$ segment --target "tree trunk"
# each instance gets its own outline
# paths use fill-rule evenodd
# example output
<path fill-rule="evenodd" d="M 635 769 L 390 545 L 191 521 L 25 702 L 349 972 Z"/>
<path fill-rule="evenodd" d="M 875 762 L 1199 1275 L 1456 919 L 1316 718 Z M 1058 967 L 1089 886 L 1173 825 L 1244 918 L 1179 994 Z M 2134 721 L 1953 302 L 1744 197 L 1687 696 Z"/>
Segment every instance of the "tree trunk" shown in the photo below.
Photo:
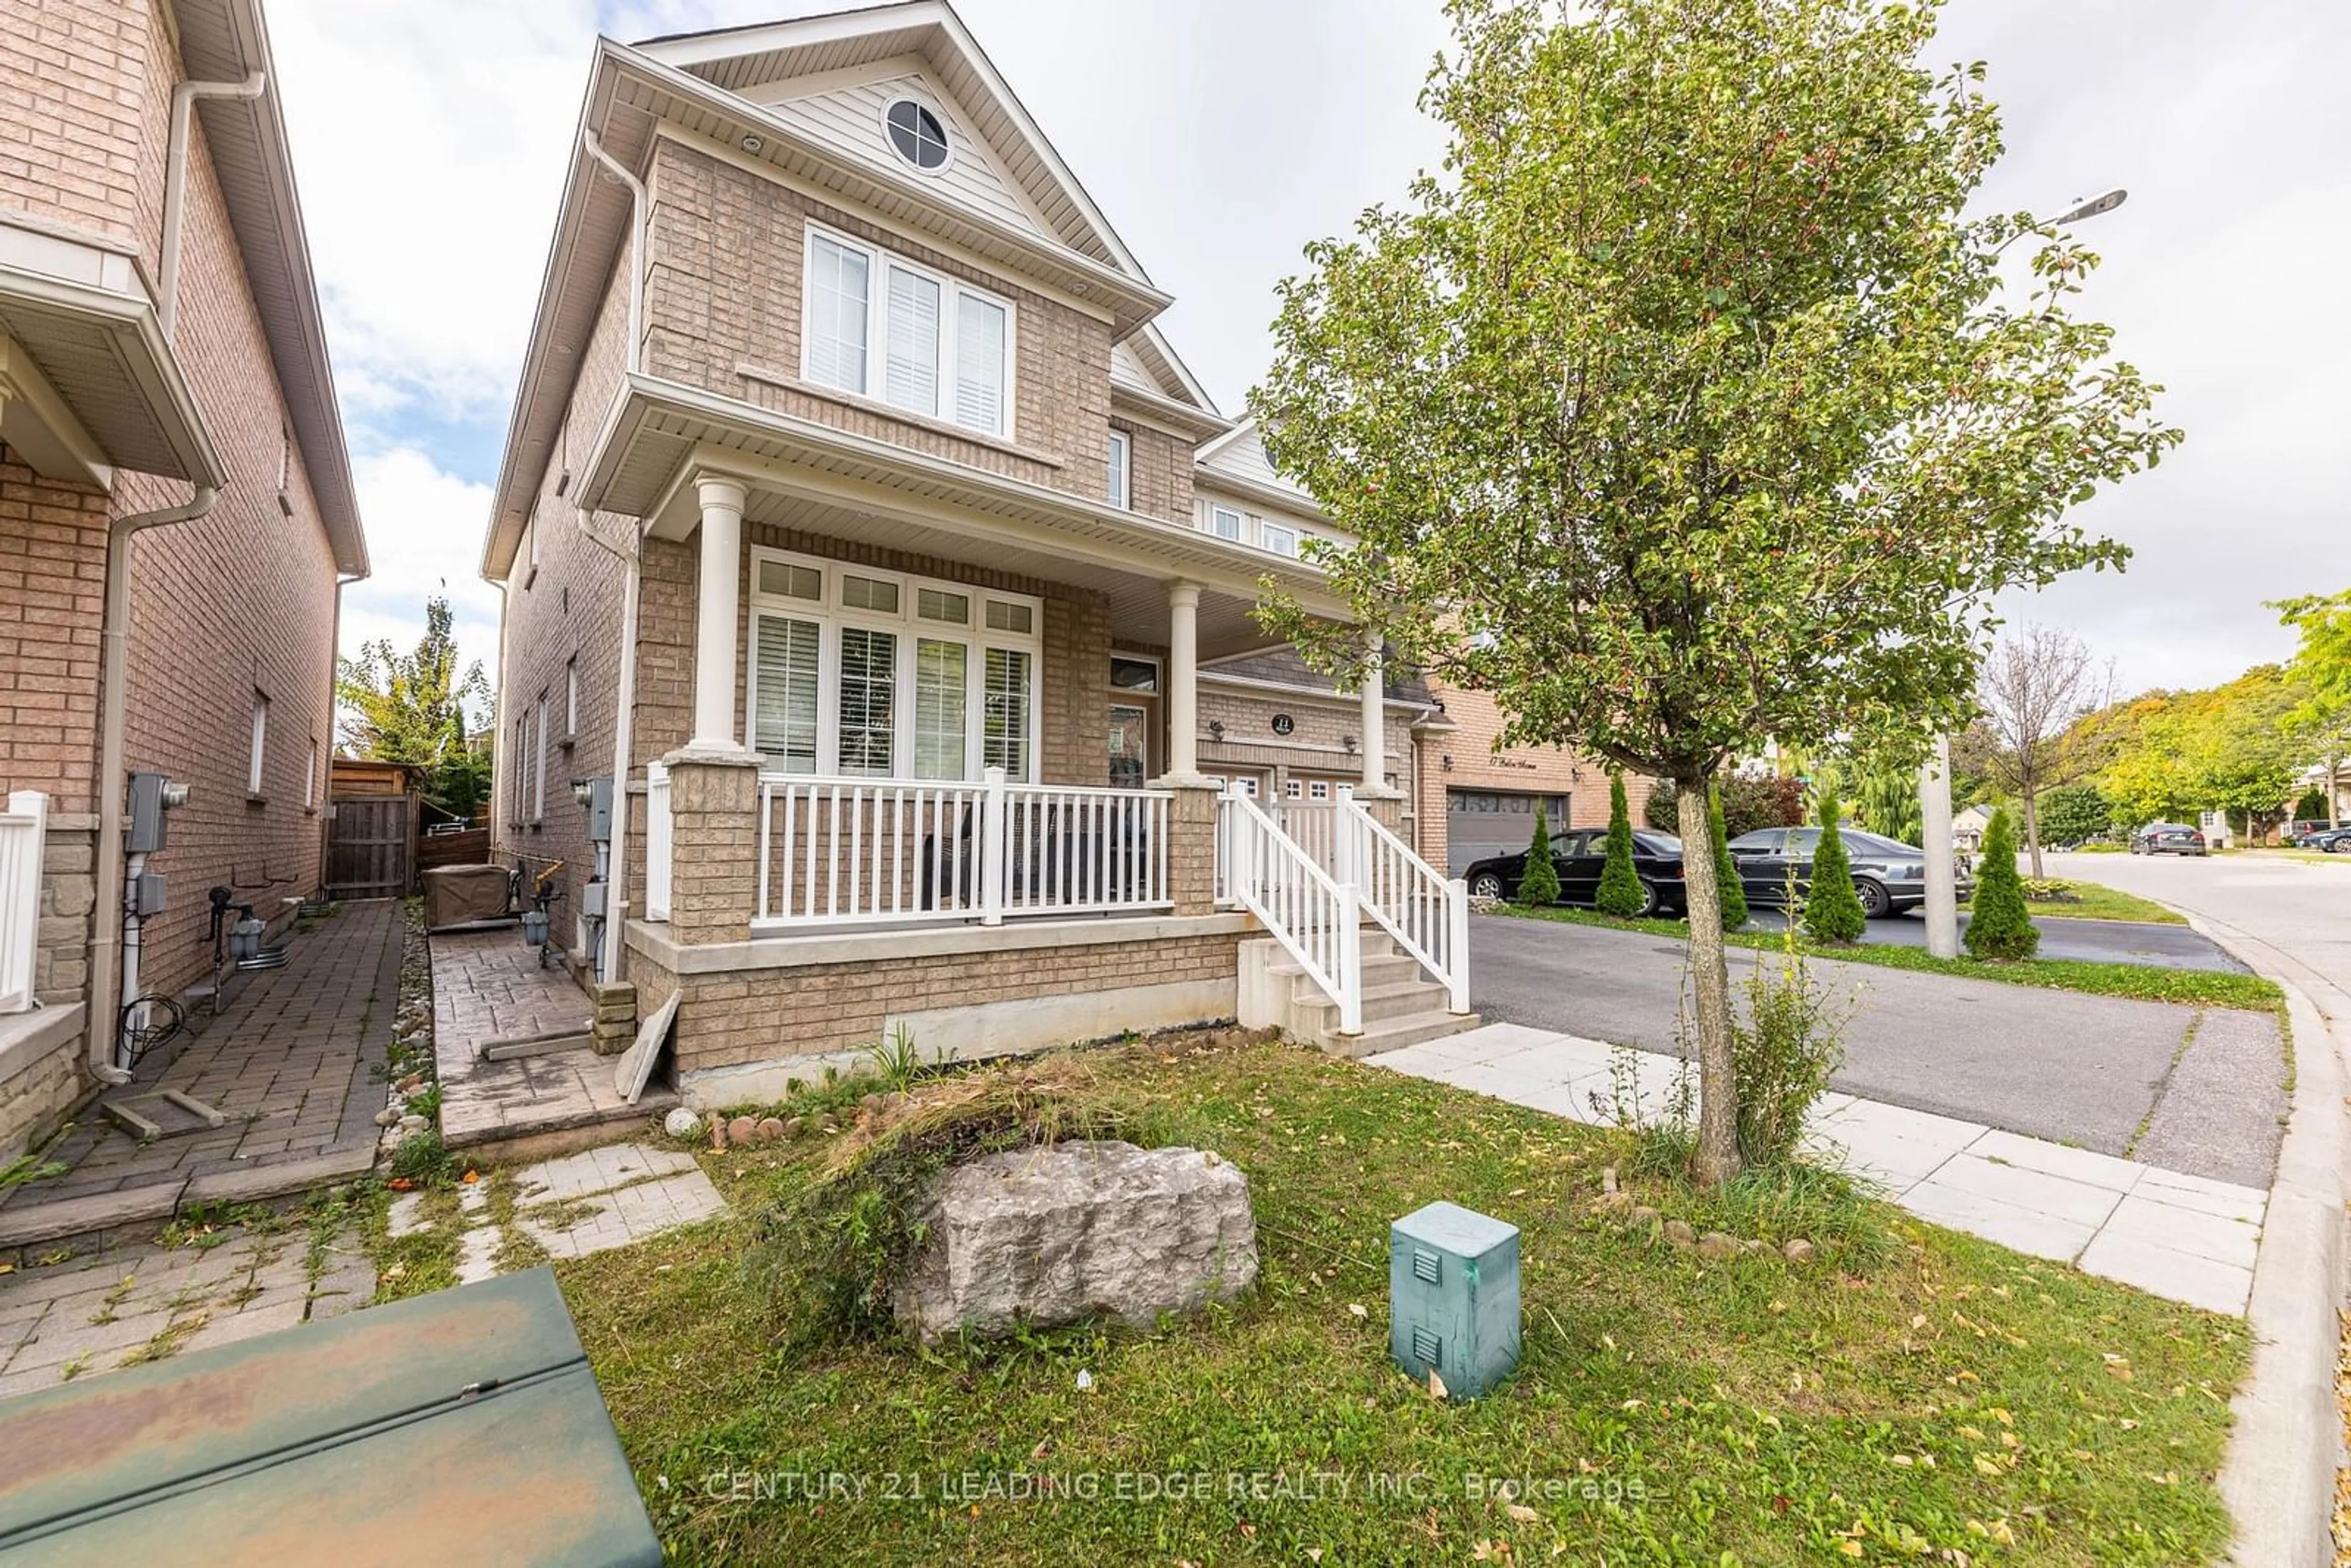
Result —
<path fill-rule="evenodd" d="M 1677 804 L 1689 928 L 1687 956 L 1692 974 L 1699 1056 L 1700 1110 L 1693 1176 L 1704 1186 L 1718 1186 L 1739 1174 L 1740 1160 L 1737 1140 L 1737 1092 L 1732 1062 L 1730 1005 L 1719 888 L 1711 844 L 1707 779 L 1677 780 Z"/>
<path fill-rule="evenodd" d="M 2044 876 L 2038 827 L 2036 792 L 2028 789 L 2022 796 L 2025 831 L 2032 880 L 2043 880 Z"/>

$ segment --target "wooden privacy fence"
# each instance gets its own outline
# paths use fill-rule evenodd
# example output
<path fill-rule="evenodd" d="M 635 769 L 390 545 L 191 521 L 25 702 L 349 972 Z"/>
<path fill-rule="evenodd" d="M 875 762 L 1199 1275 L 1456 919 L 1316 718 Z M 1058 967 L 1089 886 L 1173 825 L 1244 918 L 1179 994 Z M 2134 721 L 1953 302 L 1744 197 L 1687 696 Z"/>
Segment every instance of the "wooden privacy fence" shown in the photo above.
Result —
<path fill-rule="evenodd" d="M 413 795 L 335 800 L 328 841 L 327 893 L 331 899 L 354 899 L 404 896 L 410 892 L 417 872 L 415 852 L 417 800 Z"/>

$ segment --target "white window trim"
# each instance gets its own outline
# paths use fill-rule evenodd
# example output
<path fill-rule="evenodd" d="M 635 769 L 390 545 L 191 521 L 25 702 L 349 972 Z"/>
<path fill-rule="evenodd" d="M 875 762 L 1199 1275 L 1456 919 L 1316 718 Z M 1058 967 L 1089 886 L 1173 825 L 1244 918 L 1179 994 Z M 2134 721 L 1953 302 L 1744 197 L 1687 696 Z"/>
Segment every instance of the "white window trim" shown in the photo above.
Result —
<path fill-rule="evenodd" d="M 1013 300 L 829 226 L 810 221 L 805 230 L 803 252 L 800 379 L 810 385 L 862 399 L 987 439 L 1017 441 L 1019 314 Z M 815 268 L 815 246 L 819 237 L 864 256 L 867 267 L 866 330 L 864 386 L 848 389 L 817 379 L 812 370 L 814 342 L 807 329 Z M 893 267 L 937 284 L 941 295 L 934 383 L 934 406 L 925 409 L 891 401 L 887 394 L 888 271 Z M 956 351 L 964 299 L 979 299 L 1004 311 L 1003 383 L 999 392 L 1000 427 L 990 431 L 957 420 L 954 405 Z"/>
<path fill-rule="evenodd" d="M 314 737 L 308 743 L 306 765 L 304 807 L 306 810 L 315 809 L 317 802 L 317 790 L 319 754 L 319 745 Z"/>
<path fill-rule="evenodd" d="M 536 704 L 536 730 L 532 750 L 533 771 L 531 785 L 531 810 L 528 821 L 535 824 L 543 821 L 545 810 L 549 737 L 549 706 L 546 694 L 542 691 Z"/>
<path fill-rule="evenodd" d="M 1132 509 L 1133 441 L 1130 433 L 1113 428 L 1109 433 L 1105 455 L 1115 454 L 1117 458 L 1111 471 L 1113 483 L 1110 486 L 1108 498 L 1112 505 L 1122 509 Z"/>
<path fill-rule="evenodd" d="M 564 737 L 567 740 L 576 737 L 578 730 L 580 685 L 576 653 L 567 660 Z"/>
<path fill-rule="evenodd" d="M 986 763 L 986 652 L 989 647 L 1029 654 L 1029 685 L 1023 749 L 1029 776 L 1015 782 L 1036 782 L 1040 768 L 1044 607 L 1040 599 L 946 580 L 933 579 L 755 546 L 752 554 L 747 628 L 744 745 L 756 752 L 758 702 L 758 620 L 763 614 L 816 623 L 819 632 L 816 777 L 877 777 L 844 774 L 841 767 L 840 686 L 841 632 L 853 627 L 895 632 L 891 779 L 912 779 L 915 756 L 915 663 L 917 640 L 957 643 L 965 646 L 965 782 L 980 780 Z M 820 574 L 820 596 L 817 601 L 760 592 L 758 586 L 764 560 L 811 569 Z M 899 588 L 895 612 L 843 607 L 840 601 L 843 574 L 888 582 Z M 970 619 L 962 625 L 921 618 L 916 612 L 922 589 L 940 590 L 967 599 Z M 1029 612 L 1030 631 L 1026 634 L 991 629 L 986 623 L 990 601 L 1023 607 Z M 762 766 L 771 771 L 795 771 L 781 756 L 760 752 Z"/>
<path fill-rule="evenodd" d="M 1246 515 L 1237 508 L 1212 502 L 1209 508 L 1209 531 L 1216 537 L 1238 543 L 1242 538 Z M 1221 525 L 1222 519 L 1231 518 L 1231 533 L 1225 532 Z"/>
<path fill-rule="evenodd" d="M 1261 518 L 1259 522 L 1259 546 L 1271 553 L 1294 559 L 1299 557 L 1302 532 L 1290 525 Z M 1288 548 L 1277 547 L 1272 541 L 1276 534 L 1285 536 L 1288 540 Z"/>
<path fill-rule="evenodd" d="M 265 793 L 267 728 L 270 701 L 266 695 L 256 690 L 254 694 L 251 718 L 248 781 L 248 796 L 259 797 Z"/>

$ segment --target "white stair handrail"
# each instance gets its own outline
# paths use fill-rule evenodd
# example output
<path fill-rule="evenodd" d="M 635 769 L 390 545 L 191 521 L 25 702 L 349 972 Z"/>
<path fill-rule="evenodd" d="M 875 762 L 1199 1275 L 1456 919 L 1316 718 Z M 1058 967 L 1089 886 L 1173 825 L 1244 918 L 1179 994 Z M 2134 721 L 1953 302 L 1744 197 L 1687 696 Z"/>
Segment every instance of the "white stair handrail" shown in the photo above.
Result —
<path fill-rule="evenodd" d="M 1338 826 L 1333 847 L 1339 878 L 1361 890 L 1363 906 L 1404 950 L 1447 989 L 1447 1010 L 1459 1015 L 1469 1012 L 1468 890 L 1464 880 L 1446 878 L 1354 800 L 1353 787 L 1339 788 Z"/>
<path fill-rule="evenodd" d="M 1229 894 L 1261 922 L 1290 956 L 1340 1009 L 1339 1033 L 1352 1035 L 1363 1032 L 1362 904 L 1354 886 L 1332 879 L 1252 800 L 1235 786 L 1220 800 L 1219 840 L 1227 856 L 1227 884 Z"/>
<path fill-rule="evenodd" d="M 0 1014 L 29 1010 L 35 1002 L 47 797 L 38 791 L 18 791 L 8 795 L 0 814 Z"/>

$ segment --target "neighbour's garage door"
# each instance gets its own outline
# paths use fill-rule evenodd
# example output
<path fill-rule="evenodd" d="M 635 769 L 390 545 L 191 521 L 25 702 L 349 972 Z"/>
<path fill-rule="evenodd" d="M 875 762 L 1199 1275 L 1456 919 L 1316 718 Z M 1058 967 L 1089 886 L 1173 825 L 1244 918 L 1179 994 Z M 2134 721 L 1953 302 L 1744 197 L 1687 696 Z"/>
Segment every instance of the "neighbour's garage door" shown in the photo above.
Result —
<path fill-rule="evenodd" d="M 1551 830 L 1558 832 L 1567 824 L 1569 798 L 1562 794 L 1544 795 L 1451 788 L 1447 791 L 1448 875 L 1462 876 L 1471 863 L 1480 859 L 1524 851 L 1531 841 L 1534 812 L 1538 800 L 1545 803 Z"/>

